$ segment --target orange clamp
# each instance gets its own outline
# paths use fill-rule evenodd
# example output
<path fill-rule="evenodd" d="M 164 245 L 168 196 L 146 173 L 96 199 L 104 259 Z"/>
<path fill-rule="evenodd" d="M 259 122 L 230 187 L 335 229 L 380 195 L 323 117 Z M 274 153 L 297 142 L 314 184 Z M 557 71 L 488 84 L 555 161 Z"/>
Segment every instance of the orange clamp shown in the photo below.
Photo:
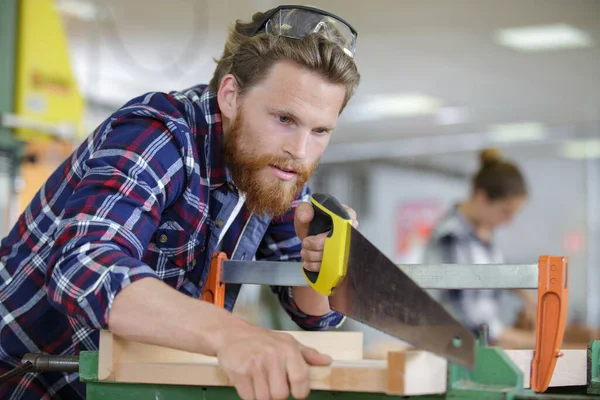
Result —
<path fill-rule="evenodd" d="M 206 301 L 214 304 L 224 309 L 225 289 L 225 284 L 221 280 L 222 262 L 227 259 L 227 255 L 222 252 L 215 252 L 212 257 L 210 267 L 209 275 L 201 296 L 200 300 Z"/>
<path fill-rule="evenodd" d="M 560 351 L 565 331 L 568 303 L 568 259 L 564 257 L 541 256 L 538 261 L 538 304 L 536 330 L 536 344 L 531 365 L 530 381 L 532 390 L 536 392 L 543 392 L 548 388 L 553 374 L 558 357 L 563 356 Z"/>

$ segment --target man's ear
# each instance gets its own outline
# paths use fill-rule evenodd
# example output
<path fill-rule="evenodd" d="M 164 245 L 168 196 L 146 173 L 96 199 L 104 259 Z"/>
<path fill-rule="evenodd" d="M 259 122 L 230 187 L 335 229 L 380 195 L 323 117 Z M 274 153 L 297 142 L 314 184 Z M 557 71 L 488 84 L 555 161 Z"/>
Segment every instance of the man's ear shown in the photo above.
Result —
<path fill-rule="evenodd" d="M 222 78 L 217 94 L 217 99 L 222 116 L 230 120 L 233 120 L 237 109 L 237 81 L 235 77 L 231 74 L 227 74 Z"/>

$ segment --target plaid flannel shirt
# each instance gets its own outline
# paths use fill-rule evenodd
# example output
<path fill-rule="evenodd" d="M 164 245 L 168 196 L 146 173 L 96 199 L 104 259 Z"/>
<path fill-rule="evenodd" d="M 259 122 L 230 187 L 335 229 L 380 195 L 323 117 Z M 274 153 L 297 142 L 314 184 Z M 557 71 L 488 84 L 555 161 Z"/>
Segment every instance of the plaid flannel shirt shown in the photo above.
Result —
<path fill-rule="evenodd" d="M 437 224 L 429 239 L 424 254 L 423 264 L 492 264 L 489 268 L 494 268 L 494 264 L 500 264 L 504 262 L 503 256 L 497 247 L 492 243 L 484 243 L 477 236 L 472 225 L 463 216 L 455 204 Z M 503 291 L 498 289 L 478 289 L 460 290 L 454 289 L 452 290 L 435 290 L 432 294 L 462 323 L 477 334 L 480 325 L 484 324 L 488 326 L 490 339 L 496 340 L 501 333 L 506 328 L 507 322 L 503 319 L 502 310 L 503 304 L 502 299 Z"/>
<path fill-rule="evenodd" d="M 76 354 L 82 350 L 97 350 L 100 329 L 107 329 L 108 314 L 115 296 L 130 283 L 145 277 L 157 278 L 186 294 L 198 298 L 208 275 L 211 255 L 217 247 L 232 259 L 299 260 L 301 245 L 293 226 L 293 209 L 299 202 L 308 200 L 310 193 L 307 185 L 285 216 L 274 220 L 252 214 L 246 210 L 225 164 L 221 150 L 222 126 L 215 95 L 202 84 L 182 92 L 150 93 L 128 102 L 99 126 L 49 178 L 26 209 L 0 246 L 0 374 L 16 366 L 26 352 L 46 352 L 52 354 Z M 0 399 L 85 398 L 85 390 L 76 373 L 44 373 L 26 375 L 0 387 Z M 319 330 L 340 324 L 344 317 L 334 311 L 321 317 L 303 314 L 295 304 L 288 287 L 272 287 L 284 309 L 302 329 Z M 225 308 L 232 311 L 240 285 L 228 285 Z"/>

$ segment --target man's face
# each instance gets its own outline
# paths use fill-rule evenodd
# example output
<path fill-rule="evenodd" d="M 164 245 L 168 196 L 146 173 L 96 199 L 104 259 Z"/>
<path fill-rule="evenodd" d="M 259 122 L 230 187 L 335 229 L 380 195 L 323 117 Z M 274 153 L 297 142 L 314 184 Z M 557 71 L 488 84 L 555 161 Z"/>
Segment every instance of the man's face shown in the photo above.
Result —
<path fill-rule="evenodd" d="M 331 84 L 318 75 L 287 62 L 277 63 L 264 80 L 246 92 L 243 97 L 236 95 L 230 126 L 225 135 L 225 156 L 235 183 L 246 196 L 246 204 L 249 209 L 259 214 L 279 216 L 289 210 L 291 203 L 312 174 L 330 139 L 330 134 L 336 126 L 345 94 L 344 86 Z"/>

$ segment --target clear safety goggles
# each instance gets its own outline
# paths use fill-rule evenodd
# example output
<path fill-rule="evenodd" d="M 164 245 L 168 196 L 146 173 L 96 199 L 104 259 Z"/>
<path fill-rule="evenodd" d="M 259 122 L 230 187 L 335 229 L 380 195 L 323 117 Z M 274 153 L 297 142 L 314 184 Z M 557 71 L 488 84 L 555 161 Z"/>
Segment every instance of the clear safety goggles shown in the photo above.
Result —
<path fill-rule="evenodd" d="M 356 48 L 357 32 L 351 25 L 342 19 L 334 15 L 323 10 L 305 6 L 288 5 L 286 6 L 279 6 L 264 16 L 262 22 L 253 33 L 253 35 L 263 30 L 268 34 L 279 36 L 283 36 L 296 39 L 302 39 L 312 33 L 319 33 L 342 48 L 350 57 L 354 57 Z"/>

